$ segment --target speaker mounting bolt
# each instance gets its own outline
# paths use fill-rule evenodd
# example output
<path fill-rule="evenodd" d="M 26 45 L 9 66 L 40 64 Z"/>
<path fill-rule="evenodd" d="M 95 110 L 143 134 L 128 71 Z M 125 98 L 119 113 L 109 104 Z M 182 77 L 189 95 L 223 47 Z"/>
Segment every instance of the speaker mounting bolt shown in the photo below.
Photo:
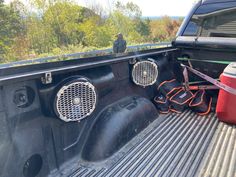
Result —
<path fill-rule="evenodd" d="M 81 99 L 77 97 L 75 99 L 74 97 L 73 104 L 76 105 L 80 105 L 81 101 Z"/>

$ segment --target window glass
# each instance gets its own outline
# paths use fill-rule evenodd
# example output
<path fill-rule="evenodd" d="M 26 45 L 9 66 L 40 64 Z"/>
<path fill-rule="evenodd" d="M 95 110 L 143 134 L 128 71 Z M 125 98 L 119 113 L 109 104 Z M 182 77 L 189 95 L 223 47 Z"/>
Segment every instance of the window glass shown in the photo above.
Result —
<path fill-rule="evenodd" d="M 208 17 L 206 17 L 203 21 L 202 29 L 201 31 L 201 35 L 199 36 L 210 37 L 236 37 L 236 9 L 235 11 L 225 12 L 227 13 L 216 14 L 212 16 Z"/>
<path fill-rule="evenodd" d="M 225 8 L 228 3 L 218 3 L 220 4 L 216 4 L 204 5 L 202 6 L 196 11 L 187 27 L 186 28 L 184 34 L 184 36 L 196 36 L 198 35 L 204 37 L 234 37 L 232 38 L 236 37 L 236 6 L 231 5 L 231 7 L 229 7 Z M 222 9 L 216 9 L 216 7 L 219 8 L 221 7 L 219 5 L 221 4 L 225 5 L 220 8 Z"/>
<path fill-rule="evenodd" d="M 187 27 L 184 33 L 184 36 L 197 36 L 198 31 L 199 27 L 195 22 L 190 21 L 190 22 Z"/>

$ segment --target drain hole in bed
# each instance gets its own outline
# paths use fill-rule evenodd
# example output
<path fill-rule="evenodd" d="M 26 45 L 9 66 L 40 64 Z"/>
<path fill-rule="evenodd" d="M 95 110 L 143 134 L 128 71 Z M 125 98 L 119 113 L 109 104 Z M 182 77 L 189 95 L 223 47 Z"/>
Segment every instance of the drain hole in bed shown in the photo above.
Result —
<path fill-rule="evenodd" d="M 25 163 L 23 169 L 23 173 L 24 177 L 33 177 L 37 176 L 41 169 L 43 164 L 43 161 L 41 155 L 37 154 L 35 154 L 31 156 Z"/>

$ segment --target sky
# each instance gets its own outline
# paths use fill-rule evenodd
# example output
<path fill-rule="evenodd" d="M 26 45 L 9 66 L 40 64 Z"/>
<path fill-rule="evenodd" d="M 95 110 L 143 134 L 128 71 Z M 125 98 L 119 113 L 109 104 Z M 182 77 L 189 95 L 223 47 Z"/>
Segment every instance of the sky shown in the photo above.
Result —
<path fill-rule="evenodd" d="M 131 1 L 138 5 L 141 9 L 143 13 L 143 16 L 162 16 L 166 15 L 171 16 L 186 16 L 196 1 L 197 0 L 120 0 L 120 1 L 125 3 Z M 91 3 L 97 3 L 102 4 L 104 8 L 109 9 L 109 8 L 112 4 L 115 1 L 113 0 L 77 0 L 75 1 L 79 4 L 85 5 L 85 6 Z"/>
<path fill-rule="evenodd" d="M 186 16 L 196 1 L 197 0 L 119 0 L 124 3 L 132 1 L 140 7 L 144 16 L 162 16 L 166 15 L 171 16 Z M 115 0 L 72 0 L 74 1 L 78 4 L 84 6 L 88 6 L 91 4 L 99 4 L 105 9 L 109 11 L 111 8 Z M 26 4 L 28 0 L 19 0 Z M 6 4 L 13 0 L 5 0 Z"/>

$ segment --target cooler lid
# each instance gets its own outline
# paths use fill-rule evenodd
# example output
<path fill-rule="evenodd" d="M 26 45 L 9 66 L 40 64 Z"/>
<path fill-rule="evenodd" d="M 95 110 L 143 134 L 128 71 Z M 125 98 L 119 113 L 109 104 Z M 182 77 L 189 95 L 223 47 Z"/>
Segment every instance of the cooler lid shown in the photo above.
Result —
<path fill-rule="evenodd" d="M 224 73 L 225 74 L 229 76 L 236 77 L 236 62 L 233 62 L 231 63 L 225 68 Z"/>

